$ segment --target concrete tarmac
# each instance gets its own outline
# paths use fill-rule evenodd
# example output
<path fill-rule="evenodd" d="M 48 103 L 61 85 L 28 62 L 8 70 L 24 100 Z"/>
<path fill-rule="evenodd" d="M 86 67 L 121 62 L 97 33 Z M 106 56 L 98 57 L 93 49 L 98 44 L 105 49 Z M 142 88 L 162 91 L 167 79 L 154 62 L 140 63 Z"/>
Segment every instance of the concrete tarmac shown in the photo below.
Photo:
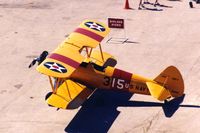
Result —
<path fill-rule="evenodd" d="M 0 133 L 11 133 L 15 132 L 20 133 L 58 133 L 67 132 L 72 133 L 76 132 L 83 133 L 103 133 L 105 132 L 116 133 L 199 133 L 200 131 L 200 107 L 199 103 L 200 99 L 200 45 L 200 5 L 195 5 L 194 9 L 189 8 L 188 1 L 173 1 L 159 0 L 160 6 L 155 7 L 150 4 L 146 4 L 147 9 L 141 10 L 137 10 L 139 1 L 128 0 L 132 9 L 128 10 L 123 9 L 126 1 L 106 0 L 97 1 L 91 0 L 67 0 L 63 1 L 53 0 L 0 0 L 0 46 L 1 50 L 0 55 L 0 83 Z M 182 73 L 185 85 L 185 96 L 175 100 L 166 105 L 154 99 L 153 97 L 134 94 L 103 91 L 97 91 L 86 101 L 82 107 L 74 110 L 61 110 L 57 111 L 46 104 L 44 98 L 46 94 L 50 89 L 47 77 L 40 74 L 34 68 L 28 69 L 29 63 L 44 50 L 51 51 L 55 49 L 65 38 L 69 34 L 85 19 L 93 19 L 107 23 L 107 18 L 121 18 L 125 20 L 125 29 L 111 29 L 111 33 L 103 41 L 103 50 L 110 53 L 116 57 L 118 61 L 117 67 L 127 71 L 139 74 L 146 77 L 153 78 L 157 76 L 160 72 L 168 66 L 173 65 L 177 67 Z M 130 42 L 122 44 L 115 42 L 107 43 L 105 42 L 112 37 L 117 38 L 128 38 Z"/>

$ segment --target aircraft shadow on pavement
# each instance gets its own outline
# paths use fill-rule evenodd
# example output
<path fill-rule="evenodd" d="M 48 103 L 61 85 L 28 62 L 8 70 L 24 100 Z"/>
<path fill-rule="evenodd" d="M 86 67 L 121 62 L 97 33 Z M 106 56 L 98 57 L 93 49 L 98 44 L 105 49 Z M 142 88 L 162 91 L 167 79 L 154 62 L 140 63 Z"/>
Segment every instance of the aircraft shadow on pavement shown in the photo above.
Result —
<path fill-rule="evenodd" d="M 79 111 L 73 119 L 65 129 L 66 132 L 71 133 L 77 132 L 90 133 L 107 133 L 109 129 L 113 123 L 120 113 L 121 112 L 117 111 L 117 107 L 122 103 L 127 103 L 132 96 L 133 94 L 125 92 L 118 92 L 103 90 L 96 90 L 88 100 L 84 103 Z"/>
<path fill-rule="evenodd" d="M 119 105 L 121 106 L 130 107 L 162 107 L 164 113 L 166 117 L 170 118 L 171 117 L 172 117 L 179 108 L 180 107 L 196 108 L 200 108 L 200 106 L 198 105 L 190 105 L 180 104 L 183 102 L 185 95 L 185 93 L 183 96 L 176 98 L 168 102 L 163 103 L 155 102 L 138 101 L 129 101 L 123 105 Z"/>
<path fill-rule="evenodd" d="M 110 128 L 120 113 L 117 109 L 119 107 L 162 107 L 165 115 L 167 117 L 172 117 L 174 113 L 178 110 L 179 107 L 183 107 L 200 108 L 200 106 L 190 105 L 179 105 L 183 102 L 185 95 L 181 97 L 174 99 L 169 102 L 165 103 L 152 102 L 138 101 L 129 101 L 133 94 L 126 92 L 121 92 L 102 90 L 97 90 L 82 106 L 81 108 L 76 115 L 72 120 L 67 126 L 65 129 L 65 132 L 72 133 L 76 132 L 91 133 L 107 133 Z"/>

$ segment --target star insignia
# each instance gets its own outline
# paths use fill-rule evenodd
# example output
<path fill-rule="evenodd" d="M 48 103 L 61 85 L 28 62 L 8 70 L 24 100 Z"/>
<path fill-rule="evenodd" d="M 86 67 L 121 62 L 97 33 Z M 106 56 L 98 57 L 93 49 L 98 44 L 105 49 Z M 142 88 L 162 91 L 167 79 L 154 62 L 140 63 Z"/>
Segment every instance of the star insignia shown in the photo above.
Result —
<path fill-rule="evenodd" d="M 105 28 L 101 25 L 97 23 L 93 22 L 86 22 L 85 25 L 91 29 L 98 30 L 96 31 L 104 32 L 105 30 Z"/>
<path fill-rule="evenodd" d="M 67 71 L 67 69 L 63 66 L 57 63 L 53 62 L 46 62 L 44 65 L 45 67 L 53 71 L 61 73 L 66 73 Z"/>

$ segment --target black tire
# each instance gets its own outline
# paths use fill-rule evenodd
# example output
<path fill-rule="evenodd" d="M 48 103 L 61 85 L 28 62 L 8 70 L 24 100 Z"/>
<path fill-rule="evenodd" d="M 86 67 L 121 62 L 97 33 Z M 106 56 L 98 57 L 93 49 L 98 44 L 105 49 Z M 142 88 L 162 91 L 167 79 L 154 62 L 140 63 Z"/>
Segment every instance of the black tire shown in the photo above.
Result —
<path fill-rule="evenodd" d="M 45 101 L 46 100 L 51 96 L 53 92 L 48 92 L 45 97 Z"/>
<path fill-rule="evenodd" d="M 54 93 L 52 92 L 48 92 L 45 97 L 45 101 Z M 55 107 L 49 104 L 48 105 L 48 106 L 53 107 Z"/>

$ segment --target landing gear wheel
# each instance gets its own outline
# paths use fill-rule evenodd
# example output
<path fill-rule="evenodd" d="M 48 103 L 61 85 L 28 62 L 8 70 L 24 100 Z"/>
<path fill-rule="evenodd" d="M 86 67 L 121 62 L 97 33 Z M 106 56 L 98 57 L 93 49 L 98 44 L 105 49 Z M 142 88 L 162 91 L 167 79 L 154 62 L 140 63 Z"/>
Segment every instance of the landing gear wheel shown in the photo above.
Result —
<path fill-rule="evenodd" d="M 45 97 L 45 101 L 54 93 L 52 92 L 48 92 Z M 52 105 L 48 104 L 48 106 L 53 107 Z"/>
<path fill-rule="evenodd" d="M 51 96 L 53 92 L 48 92 L 45 97 L 45 101 L 46 100 Z"/>

